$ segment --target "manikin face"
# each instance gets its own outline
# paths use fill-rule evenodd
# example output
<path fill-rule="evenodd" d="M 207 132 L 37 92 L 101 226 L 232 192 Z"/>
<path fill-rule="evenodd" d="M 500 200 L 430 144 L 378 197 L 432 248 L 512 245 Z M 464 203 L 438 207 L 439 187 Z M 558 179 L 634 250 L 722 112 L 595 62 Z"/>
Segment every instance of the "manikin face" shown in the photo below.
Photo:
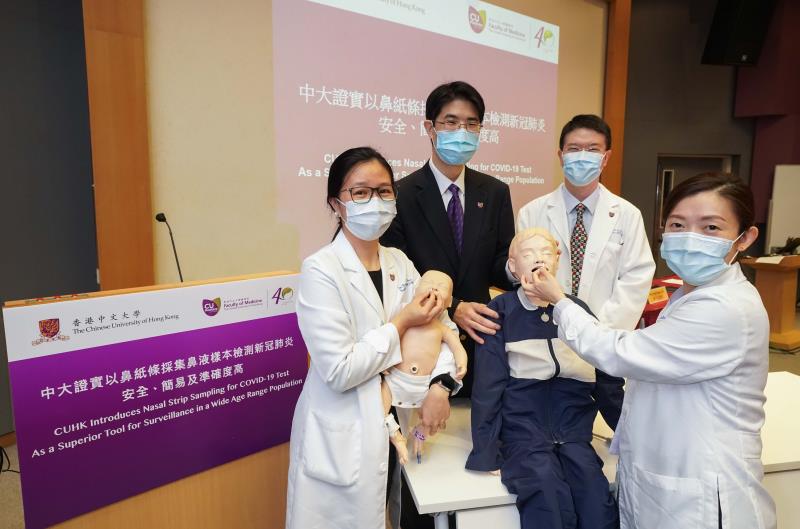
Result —
<path fill-rule="evenodd" d="M 441 300 L 443 298 L 445 307 L 449 306 L 452 294 L 452 280 L 447 274 L 438 271 L 430 270 L 421 276 L 417 289 L 417 293 L 435 291 Z"/>
<path fill-rule="evenodd" d="M 558 260 L 558 254 L 557 249 L 553 242 L 545 237 L 540 235 L 535 235 L 526 239 L 515 245 L 512 245 L 509 266 L 512 272 L 519 278 L 524 273 L 527 280 L 532 281 L 532 272 L 538 268 L 543 267 L 552 274 L 555 274 Z"/>

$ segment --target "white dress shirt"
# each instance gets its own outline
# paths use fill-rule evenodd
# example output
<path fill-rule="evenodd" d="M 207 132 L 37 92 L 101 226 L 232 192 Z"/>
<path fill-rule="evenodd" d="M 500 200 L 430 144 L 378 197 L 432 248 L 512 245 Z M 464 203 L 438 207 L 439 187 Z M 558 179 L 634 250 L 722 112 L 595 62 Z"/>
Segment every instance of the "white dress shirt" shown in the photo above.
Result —
<path fill-rule="evenodd" d="M 582 201 L 585 207 L 583 214 L 583 222 L 587 235 L 589 234 L 594 214 L 599 198 L 599 185 L 586 199 Z M 577 215 L 576 206 L 581 202 L 569 192 L 565 185 L 562 190 L 566 208 L 569 230 L 571 235 L 577 221 Z"/>
<path fill-rule="evenodd" d="M 465 201 L 465 165 L 455 182 L 451 180 L 440 171 L 430 159 L 428 163 L 434 176 L 442 197 L 445 210 L 448 207 L 452 194 L 448 188 L 451 184 L 455 183 L 460 190 L 459 197 L 461 204 L 463 214 Z"/>

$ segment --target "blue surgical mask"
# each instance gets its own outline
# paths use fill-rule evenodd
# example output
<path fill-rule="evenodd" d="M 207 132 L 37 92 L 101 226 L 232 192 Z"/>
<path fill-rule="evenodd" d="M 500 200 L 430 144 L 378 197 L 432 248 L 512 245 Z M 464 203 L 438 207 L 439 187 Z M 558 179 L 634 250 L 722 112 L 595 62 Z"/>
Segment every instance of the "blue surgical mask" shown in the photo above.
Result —
<path fill-rule="evenodd" d="M 464 165 L 470 160 L 478 148 L 479 138 L 479 134 L 468 131 L 460 127 L 457 131 L 436 131 L 436 151 L 441 160 L 450 165 Z"/>
<path fill-rule="evenodd" d="M 703 285 L 717 278 L 732 265 L 725 260 L 732 246 L 744 233 L 732 240 L 704 235 L 692 232 L 671 232 L 663 234 L 663 239 L 660 250 L 661 257 L 665 260 L 670 269 L 688 284 L 695 286 Z"/>
<path fill-rule="evenodd" d="M 367 203 L 357 203 L 353 201 L 341 202 L 345 207 L 346 213 L 345 226 L 356 238 L 366 241 L 372 241 L 381 237 L 387 230 L 396 215 L 396 200 L 383 200 L 374 195 Z"/>
<path fill-rule="evenodd" d="M 563 171 L 568 181 L 575 186 L 580 187 L 587 185 L 599 177 L 603 160 L 604 154 L 586 151 L 582 151 L 564 153 L 562 156 L 563 162 Z"/>

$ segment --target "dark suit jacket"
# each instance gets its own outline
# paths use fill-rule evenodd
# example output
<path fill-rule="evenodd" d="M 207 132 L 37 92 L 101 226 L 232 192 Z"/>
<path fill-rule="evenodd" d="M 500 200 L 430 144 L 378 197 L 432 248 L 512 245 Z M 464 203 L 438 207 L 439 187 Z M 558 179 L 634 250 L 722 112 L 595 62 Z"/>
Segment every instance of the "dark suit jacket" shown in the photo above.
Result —
<path fill-rule="evenodd" d="M 438 270 L 447 273 L 454 281 L 454 297 L 462 300 L 489 303 L 489 286 L 511 289 L 505 271 L 509 245 L 515 232 L 510 190 L 506 184 L 495 178 L 467 167 L 465 171 L 465 188 L 463 242 L 462 255 L 458 255 L 444 204 L 429 163 L 398 182 L 397 216 L 380 241 L 383 246 L 400 248 L 411 260 L 421 275 L 429 270 Z M 460 395 L 469 396 L 471 389 L 471 368 L 474 364 L 470 361 L 470 368 Z M 474 344 L 467 336 L 465 346 L 471 361 Z"/>

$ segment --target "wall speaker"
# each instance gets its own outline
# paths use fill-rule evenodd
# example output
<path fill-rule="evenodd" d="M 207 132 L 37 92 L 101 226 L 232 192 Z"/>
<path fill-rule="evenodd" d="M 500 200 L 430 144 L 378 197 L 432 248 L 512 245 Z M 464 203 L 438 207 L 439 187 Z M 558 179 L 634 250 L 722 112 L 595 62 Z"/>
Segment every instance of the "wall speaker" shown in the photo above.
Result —
<path fill-rule="evenodd" d="M 776 4 L 776 0 L 718 0 L 703 55 L 702 64 L 733 65 L 755 65 L 758 60 L 761 50 Z"/>

